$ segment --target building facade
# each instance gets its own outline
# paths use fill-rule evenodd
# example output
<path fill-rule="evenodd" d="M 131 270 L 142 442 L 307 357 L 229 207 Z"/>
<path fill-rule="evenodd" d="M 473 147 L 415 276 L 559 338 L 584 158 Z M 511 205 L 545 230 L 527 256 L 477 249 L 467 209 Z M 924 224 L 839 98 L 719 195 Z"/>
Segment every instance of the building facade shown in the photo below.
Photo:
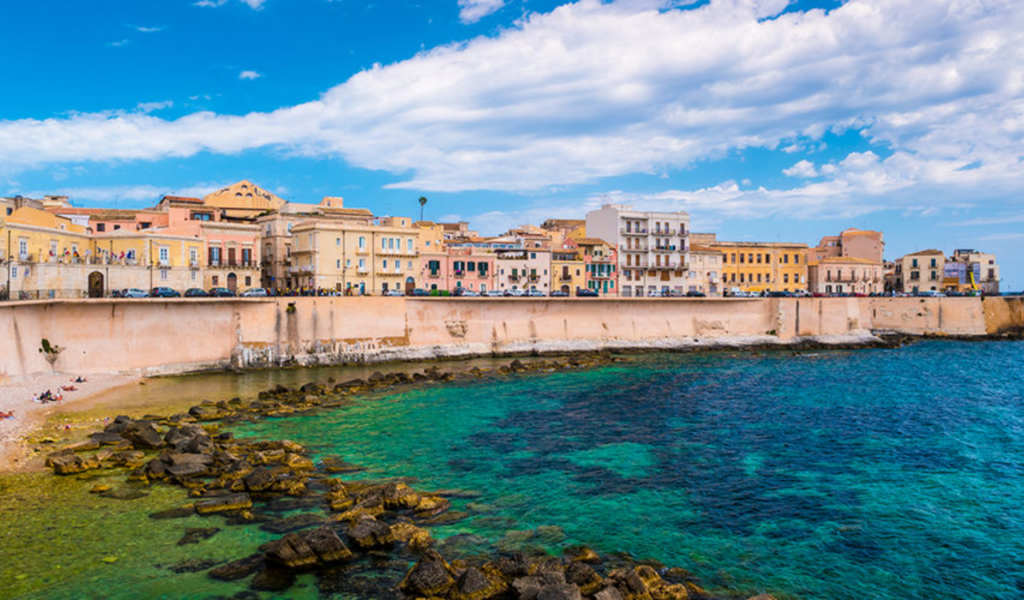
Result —
<path fill-rule="evenodd" d="M 576 244 L 580 248 L 585 265 L 585 284 L 586 288 L 603 296 L 617 297 L 619 295 L 618 256 L 615 247 L 601 239 L 588 237 L 576 240 Z"/>
<path fill-rule="evenodd" d="M 688 293 L 693 292 L 703 293 L 707 296 L 713 297 L 722 296 L 723 263 L 724 259 L 723 253 L 710 247 L 693 244 L 690 248 L 690 268 L 688 272 L 688 280 L 685 291 Z"/>
<path fill-rule="evenodd" d="M 495 256 L 491 253 L 473 248 L 450 248 L 446 251 L 420 254 L 421 273 L 419 286 L 431 292 L 437 290 L 454 294 L 461 288 L 482 294 L 495 288 Z"/>
<path fill-rule="evenodd" d="M 852 257 L 830 256 L 812 262 L 808 267 L 810 286 L 809 291 L 816 295 L 861 295 L 882 294 L 885 290 L 885 282 L 882 262 Z"/>
<path fill-rule="evenodd" d="M 624 297 L 639 297 L 664 294 L 669 292 L 684 293 L 688 279 L 689 247 L 689 214 L 681 211 L 672 213 L 636 211 L 625 205 L 606 204 L 601 209 L 587 213 L 586 230 L 588 236 L 603 239 L 615 245 L 618 253 L 618 264 L 620 295 Z"/>
<path fill-rule="evenodd" d="M 945 259 L 943 252 L 935 249 L 928 249 L 903 256 L 896 261 L 895 278 L 897 288 L 896 292 L 916 294 L 922 292 L 941 292 L 942 288 Z"/>
<path fill-rule="evenodd" d="M 321 220 L 305 221 L 292 228 L 293 248 L 290 276 L 299 288 L 328 289 L 351 295 L 378 295 L 397 290 L 409 294 L 417 285 L 417 279 L 420 275 L 419 260 L 416 248 L 418 229 L 412 226 L 411 219 L 402 217 L 384 217 L 369 226 L 343 221 L 329 221 Z"/>
<path fill-rule="evenodd" d="M 947 259 L 943 269 L 943 289 L 948 292 L 969 293 L 981 293 L 985 295 L 1000 295 L 1000 271 L 994 255 L 976 251 L 972 249 L 957 249 L 952 256 Z"/>
<path fill-rule="evenodd" d="M 495 250 L 495 289 L 503 292 L 514 290 L 536 290 L 548 295 L 551 290 L 551 250 L 536 248 L 518 248 L 516 249 L 501 249 Z"/>
<path fill-rule="evenodd" d="M 730 242 L 716 241 L 709 246 L 712 250 L 722 252 L 722 291 L 753 293 L 806 291 L 808 283 L 807 257 L 807 244 L 758 242 Z"/>

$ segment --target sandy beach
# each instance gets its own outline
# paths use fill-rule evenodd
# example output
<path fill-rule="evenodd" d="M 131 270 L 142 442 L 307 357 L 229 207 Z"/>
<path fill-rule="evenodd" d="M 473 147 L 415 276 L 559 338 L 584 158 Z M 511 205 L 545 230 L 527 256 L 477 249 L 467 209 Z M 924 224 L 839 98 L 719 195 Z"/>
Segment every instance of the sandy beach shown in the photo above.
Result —
<path fill-rule="evenodd" d="M 140 376 L 121 374 L 103 374 L 86 376 L 87 382 L 75 383 L 76 374 L 60 373 L 0 383 L 0 413 L 14 412 L 14 418 L 0 420 L 0 472 L 21 470 L 27 467 L 31 453 L 25 442 L 27 438 L 37 435 L 43 436 L 62 433 L 57 428 L 52 433 L 42 429 L 51 414 L 70 410 L 85 410 L 102 392 L 139 380 Z M 74 386 L 77 390 L 63 392 L 63 401 L 43 404 L 32 402 L 32 394 L 40 394 L 48 390 L 54 393 L 62 386 Z"/>

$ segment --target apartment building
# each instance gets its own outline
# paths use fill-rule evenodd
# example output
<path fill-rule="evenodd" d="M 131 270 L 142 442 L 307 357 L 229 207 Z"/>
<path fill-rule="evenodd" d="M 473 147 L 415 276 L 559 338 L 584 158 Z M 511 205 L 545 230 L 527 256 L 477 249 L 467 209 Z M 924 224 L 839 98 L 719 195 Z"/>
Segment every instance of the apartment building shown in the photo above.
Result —
<path fill-rule="evenodd" d="M 586 268 L 586 262 L 576 242 L 571 239 L 566 239 L 558 249 L 551 250 L 551 291 L 559 291 L 573 296 L 576 291 L 587 287 Z"/>
<path fill-rule="evenodd" d="M 690 247 L 690 265 L 685 292 L 698 292 L 713 297 L 722 295 L 723 289 L 723 279 L 724 253 L 708 246 L 698 245 L 694 242 Z"/>
<path fill-rule="evenodd" d="M 585 287 L 602 295 L 614 297 L 619 295 L 618 274 L 618 256 L 615 247 L 601 239 L 588 237 L 576 240 L 577 245 L 581 252 L 585 265 Z"/>
<path fill-rule="evenodd" d="M 202 267 L 203 241 L 194 237 L 177 235 L 156 230 L 137 231 L 127 230 L 92 235 L 88 228 L 69 219 L 35 208 L 23 207 L 0 219 L 0 238 L 5 243 L 0 251 L 0 261 L 6 265 L 0 296 L 14 298 L 62 298 L 105 297 L 112 290 L 132 287 L 146 289 L 158 286 L 166 286 L 184 289 L 203 286 L 203 271 Z"/>
<path fill-rule="evenodd" d="M 884 293 L 885 289 L 884 267 L 882 262 L 863 258 L 844 256 L 828 256 L 814 261 L 808 265 L 809 291 L 814 294 L 826 295 L 839 294 L 867 295 Z"/>
<path fill-rule="evenodd" d="M 806 290 L 808 285 L 807 254 L 807 244 L 759 242 L 728 242 L 716 240 L 709 245 L 710 249 L 722 253 L 722 291 L 756 293 L 779 291 L 792 292 Z"/>
<path fill-rule="evenodd" d="M 957 249 L 952 256 L 947 259 L 943 268 L 943 290 L 948 291 L 965 293 L 978 292 L 987 295 L 1000 295 L 1000 270 L 994 255 L 970 249 Z"/>
<path fill-rule="evenodd" d="M 934 292 L 942 291 L 945 257 L 942 251 L 935 249 L 928 249 L 903 256 L 896 261 L 895 278 L 897 289 L 894 291 L 914 294 L 925 291 Z"/>
<path fill-rule="evenodd" d="M 438 290 L 455 294 L 460 287 L 482 294 L 495 288 L 495 254 L 476 248 L 448 248 L 445 252 L 420 253 L 421 273 L 419 286 L 429 291 Z"/>
<path fill-rule="evenodd" d="M 418 228 L 413 227 L 411 219 L 403 217 L 381 217 L 368 226 L 347 221 L 310 220 L 299 223 L 292 228 L 293 247 L 289 272 L 297 287 L 331 289 L 354 295 L 378 295 L 397 290 L 409 294 L 417 285 L 420 269 L 417 247 Z"/>
<path fill-rule="evenodd" d="M 517 248 L 515 249 L 495 249 L 495 268 L 496 274 L 495 289 L 502 291 L 517 290 L 536 290 L 542 292 L 546 295 L 551 292 L 551 250 L 539 248 Z"/>
<path fill-rule="evenodd" d="M 627 205 L 605 204 L 601 209 L 587 213 L 586 230 L 588 236 L 606 240 L 615 245 L 618 253 L 618 266 L 621 297 L 639 297 L 663 294 L 670 292 L 684 293 L 688 281 L 689 243 L 689 214 L 685 212 L 648 212 L 636 211 Z"/>

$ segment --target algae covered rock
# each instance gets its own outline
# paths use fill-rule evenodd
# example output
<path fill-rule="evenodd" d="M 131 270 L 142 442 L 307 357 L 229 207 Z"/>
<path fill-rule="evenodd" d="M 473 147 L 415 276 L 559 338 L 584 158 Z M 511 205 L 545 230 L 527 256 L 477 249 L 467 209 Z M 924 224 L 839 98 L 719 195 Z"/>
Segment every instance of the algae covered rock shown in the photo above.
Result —
<path fill-rule="evenodd" d="M 429 549 L 411 569 L 400 584 L 400 589 L 407 594 L 416 597 L 431 597 L 444 596 L 454 584 L 455 580 L 452 575 L 450 566 L 439 553 Z"/>
<path fill-rule="evenodd" d="M 237 493 L 224 496 L 206 499 L 196 502 L 195 507 L 196 512 L 200 514 L 208 514 L 247 509 L 252 507 L 252 501 L 249 495 L 245 493 Z"/>
<path fill-rule="evenodd" d="M 385 523 L 379 521 L 372 517 L 364 516 L 350 525 L 346 533 L 347 537 L 351 540 L 354 545 L 362 549 L 366 549 L 389 546 L 394 543 L 394 537 L 389 526 Z"/>
<path fill-rule="evenodd" d="M 100 465 L 99 461 L 93 458 L 88 458 L 76 455 L 53 456 L 50 460 L 51 465 L 55 473 L 61 475 L 77 474 L 89 470 L 98 469 Z"/>

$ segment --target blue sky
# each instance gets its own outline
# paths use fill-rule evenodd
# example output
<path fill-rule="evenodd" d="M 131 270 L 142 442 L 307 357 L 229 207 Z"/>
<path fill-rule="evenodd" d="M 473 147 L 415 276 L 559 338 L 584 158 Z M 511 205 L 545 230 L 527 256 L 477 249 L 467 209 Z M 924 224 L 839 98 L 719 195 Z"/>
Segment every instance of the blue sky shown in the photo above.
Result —
<path fill-rule="evenodd" d="M 549 217 L 579 217 L 606 200 L 621 201 L 646 209 L 689 210 L 696 230 L 717 232 L 723 239 L 814 242 L 849 226 L 884 230 L 889 258 L 924 248 L 976 247 L 998 253 L 1005 287 L 1024 289 L 1024 44 L 1024 3 L 1014 0 L 806 0 L 637 0 L 561 2 L 534 0 L 357 1 L 351 0 L 34 1 L 0 3 L 0 164 L 0 195 L 68 193 L 77 205 L 148 206 L 165 193 L 202 194 L 245 177 L 299 203 L 335 195 L 380 214 L 417 214 L 417 197 L 428 196 L 427 219 L 468 219 L 486 233 Z"/>

